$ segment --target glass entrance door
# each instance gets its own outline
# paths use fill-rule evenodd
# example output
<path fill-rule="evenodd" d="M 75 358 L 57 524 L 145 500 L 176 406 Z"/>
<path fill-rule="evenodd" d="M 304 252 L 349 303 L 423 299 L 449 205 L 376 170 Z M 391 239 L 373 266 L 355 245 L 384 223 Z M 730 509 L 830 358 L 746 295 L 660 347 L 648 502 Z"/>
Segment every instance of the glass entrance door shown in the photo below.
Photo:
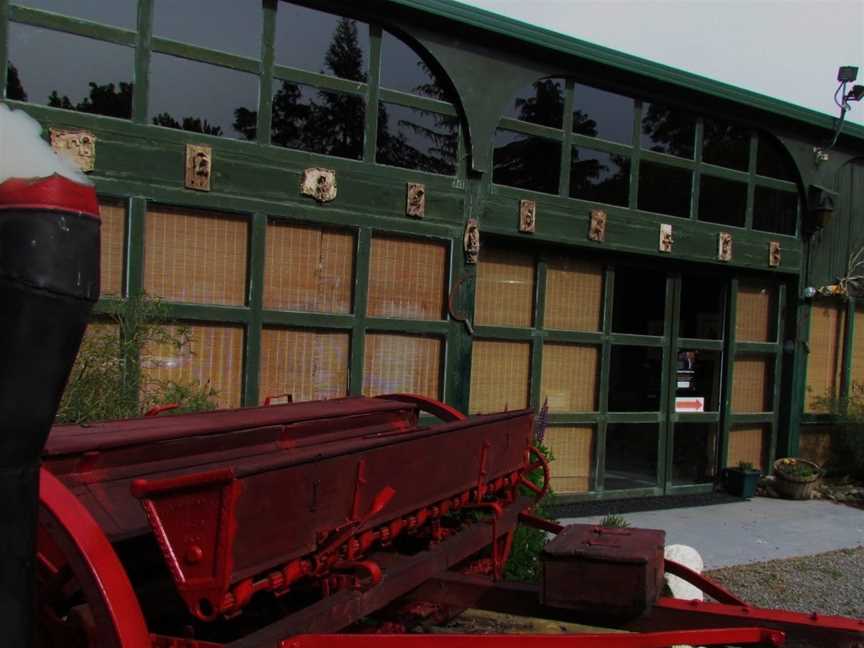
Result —
<path fill-rule="evenodd" d="M 718 479 L 720 468 L 745 462 L 766 469 L 775 452 L 782 357 L 784 286 L 775 281 L 738 279 L 711 273 L 672 272 L 617 266 L 609 271 L 613 282 L 609 319 L 605 387 L 601 397 L 605 416 L 600 481 L 605 492 L 617 497 L 710 490 Z"/>

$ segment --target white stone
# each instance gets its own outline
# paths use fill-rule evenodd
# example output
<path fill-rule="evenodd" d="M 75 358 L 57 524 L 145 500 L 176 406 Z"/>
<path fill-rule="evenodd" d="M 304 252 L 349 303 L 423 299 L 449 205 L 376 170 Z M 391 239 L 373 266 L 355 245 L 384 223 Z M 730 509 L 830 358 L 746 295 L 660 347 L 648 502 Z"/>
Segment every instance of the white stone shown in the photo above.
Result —
<path fill-rule="evenodd" d="M 683 565 L 696 572 L 701 574 L 704 567 L 703 559 L 697 550 L 690 546 L 677 544 L 666 546 L 664 552 L 665 558 Z M 676 576 L 666 573 L 665 576 L 666 582 L 674 598 L 685 600 L 704 600 L 704 595 L 699 589 Z"/>

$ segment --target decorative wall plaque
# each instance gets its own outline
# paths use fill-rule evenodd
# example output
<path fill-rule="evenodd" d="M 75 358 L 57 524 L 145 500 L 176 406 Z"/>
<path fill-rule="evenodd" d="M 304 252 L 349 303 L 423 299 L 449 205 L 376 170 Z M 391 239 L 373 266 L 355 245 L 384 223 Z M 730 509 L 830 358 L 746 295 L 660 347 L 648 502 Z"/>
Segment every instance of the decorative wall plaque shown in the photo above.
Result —
<path fill-rule="evenodd" d="M 781 263 L 781 245 L 779 241 L 771 241 L 769 245 L 769 265 L 772 267 L 778 267 Z"/>
<path fill-rule="evenodd" d="M 191 189 L 202 191 L 210 191 L 213 159 L 211 146 L 187 144 L 186 149 L 185 187 Z"/>
<path fill-rule="evenodd" d="M 425 185 L 420 183 L 407 183 L 406 215 L 417 218 L 423 218 L 425 214 L 426 196 L 426 192 Z"/>
<path fill-rule="evenodd" d="M 607 219 L 607 213 L 602 210 L 591 210 L 590 215 L 590 222 L 588 236 L 590 240 L 598 242 L 604 242 L 605 238 Z"/>
<path fill-rule="evenodd" d="M 480 249 L 480 238 L 479 225 L 476 219 L 469 218 L 466 225 L 463 243 L 465 255 L 465 260 L 467 264 L 475 264 L 478 262 Z"/>
<path fill-rule="evenodd" d="M 525 233 L 534 233 L 536 226 L 536 202 L 532 200 L 520 200 L 519 221 L 519 231 Z"/>
<path fill-rule="evenodd" d="M 728 262 L 732 260 L 732 234 L 725 232 L 720 232 L 718 235 L 718 260 Z"/>
<path fill-rule="evenodd" d="M 674 241 L 673 237 L 672 224 L 660 224 L 659 249 L 660 252 L 668 253 L 672 253 L 672 246 Z"/>
<path fill-rule="evenodd" d="M 95 165 L 95 154 L 96 138 L 91 132 L 82 130 L 67 130 L 51 128 L 50 132 L 51 146 L 56 153 L 70 160 L 83 172 L 89 172 L 93 170 Z"/>
<path fill-rule="evenodd" d="M 336 198 L 337 192 L 336 174 L 335 170 L 323 168 L 310 168 L 305 170 L 301 179 L 301 194 L 310 196 L 320 203 L 330 202 Z"/>

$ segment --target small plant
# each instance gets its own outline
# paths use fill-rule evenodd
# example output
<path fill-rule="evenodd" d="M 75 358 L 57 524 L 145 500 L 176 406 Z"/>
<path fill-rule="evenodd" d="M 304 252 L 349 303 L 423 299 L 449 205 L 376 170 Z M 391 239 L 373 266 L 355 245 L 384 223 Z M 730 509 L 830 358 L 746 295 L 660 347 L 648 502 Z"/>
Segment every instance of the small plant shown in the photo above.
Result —
<path fill-rule="evenodd" d="M 598 525 L 604 528 L 629 528 L 631 525 L 623 516 L 613 513 L 606 514 L 600 521 Z"/>
<path fill-rule="evenodd" d="M 831 429 L 831 458 L 830 468 L 835 472 L 846 473 L 858 478 L 864 478 L 864 383 L 852 383 L 847 397 L 835 397 L 830 394 L 812 399 L 813 410 L 829 414 L 835 422 Z"/>
<path fill-rule="evenodd" d="M 154 406 L 177 403 L 179 407 L 171 412 L 176 413 L 214 409 L 216 392 L 208 384 L 202 385 L 195 380 L 182 382 L 161 379 L 141 370 L 142 355 L 149 356 L 152 349 L 169 350 L 176 354 L 191 354 L 192 337 L 187 327 L 171 326 L 164 307 L 158 300 L 142 295 L 108 307 L 108 312 L 88 328 L 66 385 L 56 417 L 56 422 L 84 424 L 94 421 L 121 419 L 139 416 Z M 148 368 L 159 367 L 158 360 L 147 359 Z"/>
<path fill-rule="evenodd" d="M 752 462 L 740 461 L 738 465 L 739 470 L 746 472 L 752 472 L 755 470 Z"/>
<path fill-rule="evenodd" d="M 792 458 L 784 458 L 777 464 L 776 468 L 778 472 L 786 476 L 804 479 L 809 479 L 818 475 L 819 471 L 808 463 Z"/>

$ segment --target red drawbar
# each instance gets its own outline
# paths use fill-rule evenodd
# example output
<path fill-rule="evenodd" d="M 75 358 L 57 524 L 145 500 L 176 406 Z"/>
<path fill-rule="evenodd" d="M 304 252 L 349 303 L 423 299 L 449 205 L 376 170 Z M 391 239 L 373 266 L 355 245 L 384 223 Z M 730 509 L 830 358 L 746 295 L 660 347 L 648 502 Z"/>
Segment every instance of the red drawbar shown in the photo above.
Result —
<path fill-rule="evenodd" d="M 97 196 L 93 186 L 83 185 L 56 174 L 45 178 L 12 178 L 0 184 L 0 208 L 9 208 L 51 210 L 55 209 L 83 213 L 96 219 L 100 219 Z"/>

